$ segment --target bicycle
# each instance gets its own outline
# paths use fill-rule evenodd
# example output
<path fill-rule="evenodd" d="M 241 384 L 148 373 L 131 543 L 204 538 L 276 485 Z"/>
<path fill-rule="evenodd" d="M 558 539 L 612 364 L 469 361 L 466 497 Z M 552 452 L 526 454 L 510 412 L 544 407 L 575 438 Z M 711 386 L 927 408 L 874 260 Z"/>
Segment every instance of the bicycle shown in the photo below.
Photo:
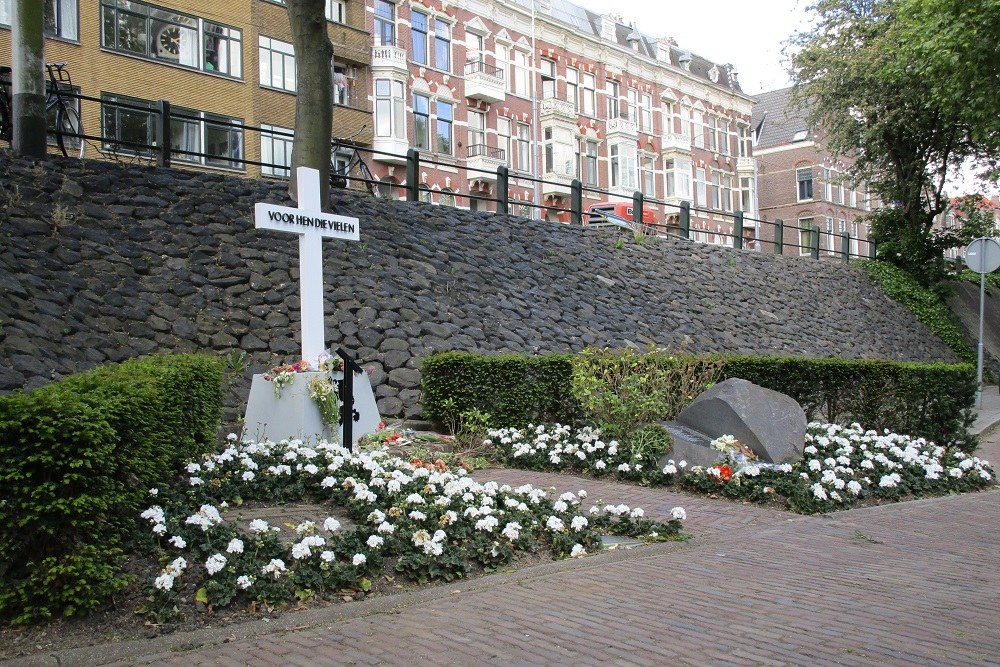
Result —
<path fill-rule="evenodd" d="M 366 190 L 375 197 L 380 197 L 377 187 L 378 182 L 373 175 L 368 165 L 361 156 L 357 147 L 347 143 L 342 139 L 332 141 L 331 154 L 330 181 L 331 186 L 339 188 L 347 188 L 352 174 L 356 170 L 358 174 L 357 178 L 363 182 Z M 342 154 L 345 149 L 349 149 L 352 153 L 347 161 L 338 160 L 338 154 Z"/>
<path fill-rule="evenodd" d="M 82 121 L 78 111 L 62 93 L 67 92 L 72 93 L 72 82 L 65 61 L 61 63 L 47 63 L 46 68 L 49 79 L 46 83 L 46 96 L 45 111 L 47 116 L 54 112 L 54 131 L 57 145 L 64 156 L 69 157 L 71 151 L 78 157 L 83 158 L 84 148 Z M 10 67 L 0 66 L 0 137 L 11 144 L 13 137 L 12 71 Z"/>

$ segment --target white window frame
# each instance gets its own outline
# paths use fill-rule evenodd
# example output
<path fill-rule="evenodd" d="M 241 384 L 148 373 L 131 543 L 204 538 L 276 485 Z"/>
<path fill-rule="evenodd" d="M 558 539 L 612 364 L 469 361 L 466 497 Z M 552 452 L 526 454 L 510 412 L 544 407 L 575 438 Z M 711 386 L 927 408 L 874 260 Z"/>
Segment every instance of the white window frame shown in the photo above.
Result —
<path fill-rule="evenodd" d="M 691 188 L 691 163 L 690 159 L 684 158 L 670 158 L 665 163 L 665 193 L 666 197 L 675 197 L 684 200 L 690 200 L 692 191 Z"/>
<path fill-rule="evenodd" d="M 819 229 L 813 216 L 798 218 L 799 238 L 799 255 L 807 255 L 811 254 L 812 244 L 812 234 L 819 234 Z M 809 227 L 804 227 L 805 223 Z"/>
<path fill-rule="evenodd" d="M 543 128 L 543 137 L 544 173 L 573 177 L 574 173 L 575 149 L 572 130 L 561 126 L 548 126 Z"/>
<path fill-rule="evenodd" d="M 263 87 L 290 92 L 296 92 L 296 62 L 293 45 L 282 41 L 260 35 L 258 41 L 259 82 Z M 274 80 L 277 68 L 280 68 L 279 80 Z"/>
<path fill-rule="evenodd" d="M 441 99 L 435 99 L 435 113 L 433 142 L 434 152 L 443 155 L 454 155 L 455 145 L 455 104 Z M 447 117 L 443 116 L 441 112 L 448 109 Z"/>
<path fill-rule="evenodd" d="M 446 72 L 451 72 L 452 60 L 452 24 L 438 17 L 434 17 L 434 68 Z M 443 58 L 439 57 L 443 54 Z M 441 62 L 442 58 L 445 62 Z"/>
<path fill-rule="evenodd" d="M 498 149 L 502 152 L 502 159 L 509 168 L 513 164 L 512 145 L 512 130 L 513 124 L 510 118 L 502 116 L 498 116 L 496 120 Z"/>
<path fill-rule="evenodd" d="M 796 185 L 796 201 L 801 202 L 814 200 L 815 194 L 814 186 L 815 188 L 813 168 L 811 167 L 800 167 L 795 169 Z M 809 196 L 802 196 L 807 193 Z M 808 172 L 808 178 L 805 177 Z M 804 192 L 807 188 L 808 192 Z"/>
<path fill-rule="evenodd" d="M 426 66 L 430 66 L 428 44 L 429 44 L 430 16 L 424 12 L 414 10 L 411 15 L 411 55 L 414 62 Z M 421 17 L 423 21 L 422 30 L 418 30 L 413 17 Z M 417 44 L 422 44 L 422 58 L 418 57 L 417 48 Z"/>
<path fill-rule="evenodd" d="M 261 171 L 262 175 L 283 178 L 290 178 L 291 157 L 293 142 L 293 129 L 265 124 L 261 124 L 260 131 Z"/>
<path fill-rule="evenodd" d="M 413 144 L 416 149 L 428 151 L 431 150 L 431 130 L 432 126 L 431 113 L 431 96 L 420 92 L 414 92 L 412 109 L 414 118 L 414 133 Z M 422 130 L 417 122 L 418 117 L 424 120 L 424 126 Z M 419 110 L 418 100 L 423 103 L 423 108 Z"/>
<path fill-rule="evenodd" d="M 652 96 L 648 93 L 640 93 L 639 98 L 639 130 L 648 133 L 654 133 L 653 111 L 652 102 Z"/>
<path fill-rule="evenodd" d="M 405 103 L 405 85 L 400 81 L 390 78 L 383 77 L 375 79 L 375 107 L 374 112 L 375 132 L 377 137 L 391 137 L 402 140 L 406 140 Z M 382 119 L 387 116 L 386 120 Z"/>
<path fill-rule="evenodd" d="M 530 133 L 530 126 L 526 123 L 517 122 L 516 125 L 517 137 L 516 135 L 518 159 L 516 167 L 518 170 L 526 173 L 532 171 L 530 151 L 531 142 Z"/>
<path fill-rule="evenodd" d="M 580 112 L 584 115 L 591 117 L 596 117 L 596 77 L 593 73 L 587 72 L 582 72 L 581 83 L 581 95 Z"/>

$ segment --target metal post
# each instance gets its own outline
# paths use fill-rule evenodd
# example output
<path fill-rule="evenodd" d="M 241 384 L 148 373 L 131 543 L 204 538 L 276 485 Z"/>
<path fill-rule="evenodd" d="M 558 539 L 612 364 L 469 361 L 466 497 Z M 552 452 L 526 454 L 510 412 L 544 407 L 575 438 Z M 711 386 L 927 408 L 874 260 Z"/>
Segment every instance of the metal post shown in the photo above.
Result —
<path fill-rule="evenodd" d="M 779 255 L 783 254 L 783 247 L 784 225 L 783 221 L 780 217 L 775 220 L 775 254 Z"/>
<path fill-rule="evenodd" d="M 571 220 L 572 224 L 579 225 L 583 224 L 582 208 L 583 188 L 581 181 L 578 179 L 574 179 L 571 184 Z"/>
<path fill-rule="evenodd" d="M 504 214 L 508 214 L 510 210 L 509 205 L 509 171 L 508 167 L 504 165 L 500 165 L 497 169 L 497 182 L 496 186 L 497 196 L 497 213 Z"/>
<path fill-rule="evenodd" d="M 640 230 L 643 222 L 643 215 L 644 197 L 642 192 L 638 191 L 634 191 L 632 200 L 633 208 L 633 213 L 632 218 L 633 222 L 636 226 L 636 230 Z"/>
<path fill-rule="evenodd" d="M 162 167 L 171 167 L 171 106 L 169 102 L 165 100 L 159 100 L 157 104 L 160 122 L 156 139 L 158 143 L 158 165 Z"/>
<path fill-rule="evenodd" d="M 734 216 L 734 248 L 739 249 L 743 249 L 743 238 L 744 216 L 743 211 L 737 211 Z"/>
<path fill-rule="evenodd" d="M 982 409 L 982 393 L 983 361 L 984 353 L 983 346 L 984 324 L 985 271 L 980 271 L 979 320 L 979 330 L 977 360 L 977 381 L 976 404 L 978 409 Z"/>
<path fill-rule="evenodd" d="M 690 239 L 690 202 L 686 201 L 682 201 L 680 204 L 680 213 L 679 220 L 681 236 L 686 239 Z"/>
<path fill-rule="evenodd" d="M 872 241 L 868 239 L 869 255 L 870 259 L 874 260 L 877 256 L 876 251 L 876 244 Z"/>
<path fill-rule="evenodd" d="M 336 354 L 343 360 L 344 368 L 344 377 L 340 392 L 341 408 L 341 418 L 343 433 L 341 445 L 353 452 L 354 392 L 354 374 L 365 372 L 342 348 L 338 348 Z"/>
<path fill-rule="evenodd" d="M 820 232 L 819 228 L 814 226 L 813 229 L 813 233 L 811 237 L 811 255 L 814 260 L 819 260 L 820 236 Z"/>
<path fill-rule="evenodd" d="M 407 151 L 406 176 L 406 185 L 407 201 L 414 202 L 419 200 L 419 151 L 415 149 L 411 148 Z"/>
<path fill-rule="evenodd" d="M 842 252 L 843 258 L 845 262 L 849 262 L 850 256 L 850 234 L 846 232 L 840 236 L 842 236 Z"/>

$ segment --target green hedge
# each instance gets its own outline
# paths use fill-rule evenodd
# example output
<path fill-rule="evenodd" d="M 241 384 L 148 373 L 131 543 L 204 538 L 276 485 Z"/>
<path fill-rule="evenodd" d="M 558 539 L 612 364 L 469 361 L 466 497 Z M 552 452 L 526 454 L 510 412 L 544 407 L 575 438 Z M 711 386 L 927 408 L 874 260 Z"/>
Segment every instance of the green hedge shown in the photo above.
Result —
<path fill-rule="evenodd" d="M 123 543 L 147 502 L 150 487 L 168 484 L 183 460 L 214 448 L 221 407 L 222 362 L 216 359 L 193 355 L 147 357 L 79 374 L 33 391 L 0 396 L 0 604 L 0 617 L 20 623 L 57 614 L 68 616 L 82 614 L 101 604 L 125 583 L 119 573 Z"/>
<path fill-rule="evenodd" d="M 975 369 L 967 364 L 921 363 L 866 360 L 704 355 L 704 359 L 723 360 L 722 378 L 739 377 L 787 394 L 799 401 L 809 418 L 847 424 L 856 421 L 867 428 L 883 429 L 932 440 L 942 445 L 958 444 L 971 451 L 977 443 L 966 431 L 974 419 Z M 450 411 L 476 409 L 490 413 L 495 426 L 523 426 L 529 423 L 554 422 L 573 423 L 582 417 L 579 402 L 571 395 L 574 355 L 522 356 L 450 352 L 425 358 L 422 366 L 423 408 L 425 418 L 445 423 Z M 678 356 L 665 353 L 653 353 L 663 365 L 676 368 Z"/>
<path fill-rule="evenodd" d="M 476 409 L 489 413 L 492 425 L 513 426 L 556 421 L 571 423 L 579 415 L 579 405 L 572 395 L 572 355 L 527 356 L 514 354 L 494 355 L 480 355 L 457 352 L 449 352 L 426 357 L 421 364 L 423 417 L 443 424 L 469 410 Z"/>

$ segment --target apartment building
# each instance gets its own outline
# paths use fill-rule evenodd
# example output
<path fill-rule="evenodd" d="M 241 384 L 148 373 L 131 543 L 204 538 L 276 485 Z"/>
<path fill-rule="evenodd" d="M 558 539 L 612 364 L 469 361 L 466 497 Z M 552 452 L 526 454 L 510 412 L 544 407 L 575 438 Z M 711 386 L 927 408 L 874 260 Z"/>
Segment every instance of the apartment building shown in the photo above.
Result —
<path fill-rule="evenodd" d="M 345 140 L 338 162 L 348 161 L 352 144 L 373 150 L 366 158 L 385 195 L 401 196 L 407 150 L 415 148 L 421 153 L 420 188 L 426 201 L 492 211 L 499 165 L 510 168 L 509 192 L 517 213 L 559 220 L 559 209 L 567 207 L 573 179 L 610 193 L 585 193 L 584 205 L 607 199 L 630 199 L 636 190 L 663 203 L 651 204 L 658 221 L 676 222 L 680 201 L 692 203 L 692 235 L 705 242 L 732 243 L 732 211 L 757 215 L 757 170 L 751 131 L 753 100 L 741 91 L 735 66 L 709 62 L 662 36 L 650 37 L 613 15 L 598 15 L 565 0 L 327 0 L 328 33 L 334 45 L 334 135 Z M 281 0 L 230 0 L 208 3 L 191 0 L 46 0 L 47 61 L 68 61 L 75 85 L 86 97 L 80 108 L 87 134 L 102 133 L 100 148 L 150 153 L 158 138 L 158 101 L 168 101 L 175 116 L 170 136 L 176 162 L 208 169 L 226 169 L 267 177 L 287 177 L 295 103 L 295 53 Z M 0 0 L 0 62 L 10 62 L 10 0 Z"/>
<path fill-rule="evenodd" d="M 783 221 L 783 243 L 792 249 L 784 251 L 808 255 L 818 235 L 820 254 L 834 255 L 841 252 L 843 235 L 848 233 L 850 254 L 867 256 L 869 252 L 868 230 L 863 218 L 871 210 L 872 200 L 862 184 L 852 184 L 843 176 L 850 164 L 841 158 L 834 158 L 824 151 L 805 121 L 805 113 L 790 103 L 791 87 L 758 94 L 752 117 L 756 137 L 755 155 L 759 161 L 758 186 L 760 219 L 770 224 L 760 224 L 760 240 L 766 246 L 775 241 L 776 219 Z"/>

